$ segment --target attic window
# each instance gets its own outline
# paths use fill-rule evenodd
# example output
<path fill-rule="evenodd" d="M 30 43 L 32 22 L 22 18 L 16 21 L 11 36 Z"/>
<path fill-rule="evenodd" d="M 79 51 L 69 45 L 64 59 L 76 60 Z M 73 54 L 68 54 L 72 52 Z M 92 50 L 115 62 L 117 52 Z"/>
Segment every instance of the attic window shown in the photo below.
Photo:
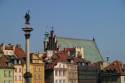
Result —
<path fill-rule="evenodd" d="M 83 66 L 86 64 L 82 63 L 82 67 Z"/>
<path fill-rule="evenodd" d="M 61 64 L 59 64 L 59 69 L 61 66 Z"/>
<path fill-rule="evenodd" d="M 125 69 L 122 69 L 123 72 L 125 72 Z"/>
<path fill-rule="evenodd" d="M 19 60 L 19 64 L 21 64 L 21 60 Z"/>
<path fill-rule="evenodd" d="M 65 65 L 63 63 L 63 68 L 65 68 Z"/>

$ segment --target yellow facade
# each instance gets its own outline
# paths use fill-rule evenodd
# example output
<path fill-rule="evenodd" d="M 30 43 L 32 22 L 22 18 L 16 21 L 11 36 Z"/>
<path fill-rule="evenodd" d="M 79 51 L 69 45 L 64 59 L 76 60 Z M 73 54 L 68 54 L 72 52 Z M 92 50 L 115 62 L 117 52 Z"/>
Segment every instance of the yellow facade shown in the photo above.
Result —
<path fill-rule="evenodd" d="M 31 64 L 32 66 L 32 83 L 44 83 L 44 64 Z"/>
<path fill-rule="evenodd" d="M 35 54 L 32 54 L 30 67 L 30 71 L 32 75 L 32 83 L 45 83 L 44 76 L 44 65 L 43 61 L 39 58 L 40 57 Z M 25 70 L 23 71 L 26 71 L 26 66 L 25 64 L 23 69 Z M 24 73 L 25 73 L 26 72 L 24 72 Z M 25 80 L 24 79 L 24 81 L 25 81 Z"/>

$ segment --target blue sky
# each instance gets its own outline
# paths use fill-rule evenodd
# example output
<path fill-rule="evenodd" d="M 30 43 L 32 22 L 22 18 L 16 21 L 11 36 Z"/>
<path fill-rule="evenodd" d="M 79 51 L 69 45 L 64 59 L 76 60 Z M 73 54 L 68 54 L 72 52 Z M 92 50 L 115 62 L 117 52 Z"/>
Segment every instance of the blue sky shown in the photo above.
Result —
<path fill-rule="evenodd" d="M 0 0 L 0 43 L 15 43 L 13 44 L 21 43 L 24 48 L 25 43 L 23 31 L 20 29 L 24 27 L 24 15 L 26 11 L 30 9 L 31 13 L 31 25 L 34 30 L 32 33 L 31 38 L 31 50 L 35 52 L 36 51 L 42 51 L 43 49 L 43 40 L 45 31 L 50 31 L 51 29 L 51 25 L 55 26 L 54 27 L 55 33 L 59 36 L 69 37 L 74 38 L 89 39 L 93 39 L 91 38 L 95 37 L 97 45 L 101 52 L 104 58 L 108 56 L 110 57 L 110 60 L 115 60 L 117 59 L 122 61 L 125 62 L 125 36 L 124 38 L 125 32 L 125 1 L 123 0 Z"/>

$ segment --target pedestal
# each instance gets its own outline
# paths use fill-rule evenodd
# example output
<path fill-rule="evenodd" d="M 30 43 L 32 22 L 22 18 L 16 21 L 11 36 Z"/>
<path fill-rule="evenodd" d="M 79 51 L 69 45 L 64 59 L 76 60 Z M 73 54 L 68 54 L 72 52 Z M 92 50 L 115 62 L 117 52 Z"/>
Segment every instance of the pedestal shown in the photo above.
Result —
<path fill-rule="evenodd" d="M 26 72 L 24 75 L 25 81 L 25 83 L 32 83 L 32 74 L 30 72 Z"/>

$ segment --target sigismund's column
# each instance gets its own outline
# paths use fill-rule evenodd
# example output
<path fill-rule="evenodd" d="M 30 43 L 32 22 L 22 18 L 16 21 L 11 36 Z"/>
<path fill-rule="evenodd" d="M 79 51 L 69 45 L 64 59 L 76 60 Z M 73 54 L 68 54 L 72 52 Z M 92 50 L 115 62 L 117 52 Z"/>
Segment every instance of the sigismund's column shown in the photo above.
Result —
<path fill-rule="evenodd" d="M 25 34 L 26 46 L 25 44 L 26 48 L 26 51 L 25 49 L 26 53 L 26 72 L 24 73 L 25 83 L 33 83 L 31 82 L 32 80 L 32 74 L 30 72 L 30 32 L 33 31 L 33 28 L 30 27 L 30 23 L 29 22 L 30 18 L 29 11 L 25 14 L 24 19 L 25 17 L 25 27 L 21 29 L 25 32 L 24 36 Z"/>

